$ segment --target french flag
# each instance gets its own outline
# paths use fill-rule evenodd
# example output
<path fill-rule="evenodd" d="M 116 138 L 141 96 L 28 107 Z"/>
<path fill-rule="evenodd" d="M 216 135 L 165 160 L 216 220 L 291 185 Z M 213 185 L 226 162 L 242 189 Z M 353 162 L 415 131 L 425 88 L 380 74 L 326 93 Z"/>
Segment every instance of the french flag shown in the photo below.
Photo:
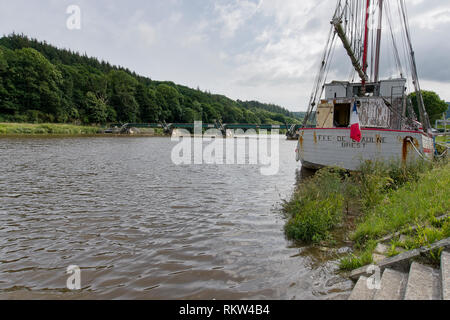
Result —
<path fill-rule="evenodd" d="M 351 139 L 357 142 L 360 142 L 362 138 L 362 133 L 361 133 L 359 117 L 357 109 L 357 105 L 355 101 L 353 108 L 353 110 L 351 116 L 351 136 L 350 134 Z"/>

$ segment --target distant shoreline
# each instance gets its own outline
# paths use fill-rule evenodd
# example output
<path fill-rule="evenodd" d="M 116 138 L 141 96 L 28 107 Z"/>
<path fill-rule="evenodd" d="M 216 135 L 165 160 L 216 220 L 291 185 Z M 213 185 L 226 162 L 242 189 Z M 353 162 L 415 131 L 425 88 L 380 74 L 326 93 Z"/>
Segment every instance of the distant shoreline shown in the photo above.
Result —
<path fill-rule="evenodd" d="M 143 132 L 135 134 L 111 134 L 105 133 L 106 128 L 98 126 L 83 126 L 71 124 L 66 124 L 44 123 L 40 124 L 24 123 L 0 123 L 0 138 L 9 137 L 163 137 L 164 135 L 156 131 L 150 132 Z"/>

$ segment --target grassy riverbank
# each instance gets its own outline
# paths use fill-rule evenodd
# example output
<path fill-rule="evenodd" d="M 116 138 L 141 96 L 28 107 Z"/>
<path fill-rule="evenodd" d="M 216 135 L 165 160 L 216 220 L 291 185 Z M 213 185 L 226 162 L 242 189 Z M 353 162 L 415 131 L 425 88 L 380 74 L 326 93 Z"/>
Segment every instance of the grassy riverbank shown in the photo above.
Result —
<path fill-rule="evenodd" d="M 288 221 L 285 227 L 286 236 L 291 240 L 311 243 L 332 244 L 336 234 L 353 242 L 354 252 L 341 260 L 341 269 L 350 270 L 373 262 L 373 253 L 381 238 L 389 234 L 400 232 L 398 236 L 391 238 L 389 255 L 394 255 L 402 251 L 426 245 L 450 236 L 450 219 L 439 220 L 435 219 L 450 212 L 450 202 L 447 197 L 450 184 L 450 165 L 446 163 L 433 163 L 419 162 L 405 166 L 399 163 L 384 164 L 376 163 L 365 163 L 357 173 L 349 173 L 337 168 L 323 169 L 300 186 L 290 202 L 286 203 L 284 208 Z"/>
<path fill-rule="evenodd" d="M 66 124 L 52 124 L 48 123 L 42 124 L 16 123 L 0 123 L 0 136 L 11 135 L 94 135 L 100 133 L 102 128 L 94 126 L 81 126 Z"/>
<path fill-rule="evenodd" d="M 450 141 L 450 136 L 439 136 L 437 137 L 436 138 L 436 142 L 439 143 L 444 143 L 444 144 L 448 141 Z"/>

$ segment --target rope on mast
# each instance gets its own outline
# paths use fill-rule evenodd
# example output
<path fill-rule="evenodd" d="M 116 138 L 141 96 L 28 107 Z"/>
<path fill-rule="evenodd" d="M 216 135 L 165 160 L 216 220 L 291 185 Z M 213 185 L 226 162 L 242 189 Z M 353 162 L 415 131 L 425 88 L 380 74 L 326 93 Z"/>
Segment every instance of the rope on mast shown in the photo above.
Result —
<path fill-rule="evenodd" d="M 359 0 L 338 0 L 329 32 L 328 38 L 323 53 L 318 74 L 316 76 L 306 115 L 303 124 L 303 129 L 317 117 L 315 111 L 320 102 L 331 66 L 336 43 L 336 35 L 340 38 L 352 61 L 353 69 L 351 76 L 355 77 L 357 73 L 362 81 L 361 94 L 365 94 L 366 87 L 368 64 L 367 64 L 369 40 L 368 20 L 370 16 L 370 0 L 366 2 Z M 417 74 L 417 70 L 410 36 L 408 19 L 404 0 L 398 0 L 397 7 L 400 19 L 393 20 L 390 1 L 378 0 L 379 11 L 376 47 L 372 40 L 371 49 L 372 57 L 375 52 L 375 64 L 371 69 L 375 80 L 379 80 L 380 72 L 381 32 L 383 24 L 383 9 L 386 15 L 392 42 L 392 48 L 394 52 L 395 66 L 403 79 L 404 71 L 407 79 L 412 79 L 418 98 L 421 122 L 425 131 L 431 128 L 427 114 L 424 106 Z M 406 103 L 406 108 L 408 112 L 408 117 L 414 120 L 415 116 L 410 103 Z M 394 34 L 394 23 L 400 23 L 401 32 Z M 404 119 L 403 111 L 399 116 Z M 400 55 L 399 49 L 405 52 Z M 411 69 L 412 76 L 408 77 Z M 375 31 L 371 33 L 373 39 Z M 401 42 L 400 47 L 397 41 Z"/>
<path fill-rule="evenodd" d="M 390 11 L 390 5 L 389 1 L 387 1 L 384 6 L 389 27 L 391 36 L 393 49 L 396 63 L 397 71 L 399 72 L 399 76 L 403 78 L 404 74 L 403 73 L 403 69 L 399 53 L 394 34 L 392 24 L 392 19 Z"/>
<path fill-rule="evenodd" d="M 418 77 L 417 67 L 415 59 L 415 53 L 413 49 L 410 33 L 406 7 L 404 0 L 398 0 L 401 8 L 402 15 L 405 34 L 407 39 L 407 43 L 410 50 L 410 57 L 411 69 L 413 79 L 413 83 L 415 87 L 417 101 L 418 103 L 421 120 L 423 128 L 426 133 L 431 127 L 430 121 L 425 107 L 423 98 Z"/>
<path fill-rule="evenodd" d="M 378 27 L 377 31 L 376 48 L 375 61 L 374 82 L 378 82 L 379 80 L 379 72 L 380 62 L 381 42 L 382 29 L 383 19 L 383 0 L 379 0 L 379 12 Z"/>
<path fill-rule="evenodd" d="M 324 86 L 324 82 L 327 81 L 325 77 L 329 58 L 332 50 L 333 50 L 336 33 L 333 31 L 333 27 L 330 27 L 330 30 L 327 43 L 324 50 L 319 72 L 316 77 L 315 81 L 315 85 L 312 93 L 310 99 L 307 112 L 302 126 L 304 129 L 307 125 L 313 111 L 318 102 L 323 91 Z M 338 7 L 336 10 L 338 10 L 340 3 L 340 1 Z M 322 92 L 318 95 L 319 91 Z M 320 90 L 322 86 L 322 91 Z"/>
<path fill-rule="evenodd" d="M 368 40 L 368 25 L 369 17 L 370 11 L 369 13 L 370 5 L 370 0 L 367 0 L 366 10 L 365 25 L 364 47 L 363 56 L 363 64 L 362 69 L 364 74 L 368 74 L 366 73 L 367 65 L 367 60 Z M 366 78 L 362 78 L 362 87 L 361 94 L 365 96 L 366 87 L 365 87 L 367 79 L 367 76 Z"/>
<path fill-rule="evenodd" d="M 343 45 L 349 56 L 351 60 L 353 66 L 358 73 L 362 80 L 365 81 L 368 79 L 367 75 L 365 71 L 361 66 L 358 59 L 357 58 L 351 47 L 351 44 L 346 35 L 342 26 L 342 21 L 337 17 L 333 19 L 332 23 L 334 27 L 337 34 L 343 43 Z"/>

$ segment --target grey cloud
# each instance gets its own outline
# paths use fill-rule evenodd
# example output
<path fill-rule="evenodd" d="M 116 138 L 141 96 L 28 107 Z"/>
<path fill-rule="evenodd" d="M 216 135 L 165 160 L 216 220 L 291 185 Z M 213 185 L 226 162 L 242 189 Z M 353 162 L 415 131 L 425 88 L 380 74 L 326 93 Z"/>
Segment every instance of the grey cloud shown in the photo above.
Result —
<path fill-rule="evenodd" d="M 300 104 L 299 96 L 306 99 L 318 68 L 320 53 L 312 57 L 310 47 L 323 47 L 325 43 L 319 38 L 328 32 L 335 0 L 323 0 L 311 6 L 309 11 L 301 15 L 305 21 L 297 21 L 295 14 L 281 21 L 276 19 L 275 12 L 257 13 L 240 27 L 233 38 L 225 40 L 221 38 L 221 26 L 218 22 L 215 4 L 237 3 L 235 0 L 188 0 L 166 1 L 154 0 L 114 1 L 100 0 L 96 1 L 80 0 L 76 2 L 82 7 L 83 24 L 81 32 L 70 32 L 65 27 L 66 7 L 74 2 L 67 0 L 15 1 L 0 0 L 0 33 L 22 32 L 60 47 L 68 48 L 130 68 L 140 74 L 159 80 L 169 80 L 193 87 L 199 86 L 209 91 L 227 95 L 236 99 L 251 99 L 274 102 L 293 108 Z M 423 14 L 435 9 L 434 19 L 445 19 L 449 0 L 426 0 L 414 5 L 414 1 L 407 1 L 412 27 L 412 33 L 420 76 L 425 80 L 432 80 L 444 85 L 450 82 L 450 60 L 447 56 L 450 49 L 448 33 L 450 22 L 434 23 L 434 30 L 420 25 Z M 352 65 L 339 42 L 333 63 L 332 74 L 347 79 Z M 384 49 L 383 74 L 387 74 L 387 68 L 390 64 L 388 46 Z M 183 17 L 176 23 L 170 22 L 170 17 L 178 11 Z M 148 32 L 155 37 L 144 40 L 138 30 L 141 24 L 141 31 Z M 284 0 L 282 4 L 289 8 L 289 1 L 299 6 L 297 0 Z M 309 40 L 300 49 L 295 44 L 305 38 Z M 274 51 L 263 51 L 268 44 L 276 45 Z M 448 91 L 439 93 L 450 100 L 450 86 Z M 270 38 L 266 39 L 259 38 L 266 29 Z M 208 26 L 199 30 L 199 24 L 202 20 Z M 289 43 L 282 45 L 283 37 L 288 37 Z M 295 88 L 297 83 L 299 88 L 290 94 L 289 88 Z M 280 65 L 284 72 L 277 72 Z M 291 31 L 287 36 L 284 31 Z"/>

